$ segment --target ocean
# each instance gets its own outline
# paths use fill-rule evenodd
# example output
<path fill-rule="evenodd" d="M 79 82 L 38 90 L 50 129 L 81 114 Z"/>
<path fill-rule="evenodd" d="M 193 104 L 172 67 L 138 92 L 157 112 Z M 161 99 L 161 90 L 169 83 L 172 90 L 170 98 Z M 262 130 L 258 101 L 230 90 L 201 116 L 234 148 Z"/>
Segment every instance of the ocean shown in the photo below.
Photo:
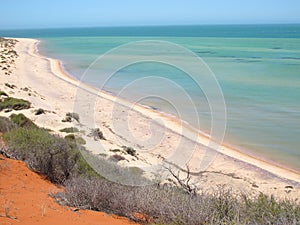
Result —
<path fill-rule="evenodd" d="M 129 27 L 77 28 L 28 30 L 14 30 L 0 31 L 0 36 L 23 37 L 29 37 L 41 40 L 39 47 L 41 53 L 47 56 L 60 59 L 66 71 L 77 78 L 128 100 L 137 101 L 136 96 L 142 93 L 139 103 L 176 116 L 205 133 L 210 134 L 212 123 L 212 116 L 210 102 L 205 93 L 185 72 L 173 66 L 155 62 L 141 62 L 125 66 L 116 70 L 104 86 L 102 78 L 103 68 L 97 63 L 91 65 L 99 56 L 129 43 L 141 43 L 141 41 L 150 40 L 163 43 L 173 43 L 186 49 L 202 59 L 214 74 L 224 96 L 227 115 L 224 143 L 240 150 L 285 166 L 300 171 L 300 25 L 219 25 L 185 26 Z M 124 52 L 120 55 L 113 55 L 112 60 L 123 58 L 139 58 L 141 52 L 133 50 L 129 53 Z M 179 57 L 178 52 L 169 50 L 164 53 L 167 58 Z M 167 86 L 162 82 L 156 82 L 158 77 L 170 83 L 172 87 Z M 181 57 L 180 61 L 188 64 L 188 58 Z M 171 94 L 174 100 L 170 101 L 165 97 Z M 176 88 L 183 90 L 186 96 L 183 96 L 181 91 L 176 92 Z M 193 104 L 187 104 L 187 95 Z M 138 81 L 142 81 L 137 85 L 131 86 Z"/>

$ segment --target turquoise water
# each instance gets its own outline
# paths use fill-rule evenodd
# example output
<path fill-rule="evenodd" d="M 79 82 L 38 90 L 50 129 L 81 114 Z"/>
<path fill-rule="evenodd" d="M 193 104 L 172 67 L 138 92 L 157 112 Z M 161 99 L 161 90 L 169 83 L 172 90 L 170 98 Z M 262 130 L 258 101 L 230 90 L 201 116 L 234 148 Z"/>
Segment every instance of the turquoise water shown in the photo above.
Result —
<path fill-rule="evenodd" d="M 251 153 L 287 166 L 300 171 L 300 25 L 265 25 L 259 26 L 251 25 L 237 26 L 207 26 L 163 27 L 99 28 L 59 30 L 25 31 L 10 31 L 12 35 L 4 35 L 0 30 L 0 35 L 7 36 L 18 36 L 35 37 L 42 40 L 40 48 L 44 54 L 62 60 L 67 71 L 81 80 L 84 71 L 98 56 L 125 43 L 142 40 L 158 40 L 169 41 L 180 45 L 192 51 L 204 60 L 216 76 L 223 92 L 227 108 L 227 127 L 225 137 L 225 143 Z M 204 94 L 199 88 L 188 76 L 178 69 L 165 65 L 150 62 L 131 65 L 120 70 L 105 86 L 106 90 L 116 94 L 125 86 L 138 79 L 151 76 L 159 76 L 173 81 L 185 89 L 195 104 L 199 114 L 200 126 L 189 105 L 185 105 L 185 98 L 172 92 L 176 97 L 176 105 L 181 105 L 181 118 L 209 134 L 211 125 L 211 116 L 209 106 Z M 160 97 L 171 91 L 158 84 L 150 81 L 128 92 L 122 97 L 130 99 L 141 92 L 147 93 L 148 90 L 155 89 Z M 177 115 L 174 107 L 159 98 L 150 97 L 140 102 L 163 111 Z M 83 80 L 99 87 L 99 69 L 96 64 Z"/>

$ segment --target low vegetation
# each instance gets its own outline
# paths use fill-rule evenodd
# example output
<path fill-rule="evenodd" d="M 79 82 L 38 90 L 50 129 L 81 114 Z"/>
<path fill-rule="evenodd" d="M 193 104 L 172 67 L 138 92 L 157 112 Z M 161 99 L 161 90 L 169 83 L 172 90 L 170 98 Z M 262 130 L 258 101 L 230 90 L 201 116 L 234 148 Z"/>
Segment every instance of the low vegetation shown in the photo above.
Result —
<path fill-rule="evenodd" d="M 15 124 L 9 119 L 5 117 L 0 117 L 0 131 L 1 133 L 5 133 L 14 128 L 16 128 L 16 124 Z"/>
<path fill-rule="evenodd" d="M 75 133 L 79 132 L 78 128 L 74 127 L 67 127 L 69 128 L 64 128 L 59 130 L 60 132 L 71 133 Z"/>
<path fill-rule="evenodd" d="M 136 157 L 136 150 L 131 147 L 123 146 L 122 145 L 123 150 L 128 154 L 132 156 Z"/>
<path fill-rule="evenodd" d="M 22 127 L 37 127 L 31 120 L 27 118 L 24 114 L 20 113 L 21 114 L 11 114 L 10 117 L 11 121 L 17 125 L 17 126 Z"/>
<path fill-rule="evenodd" d="M 13 155 L 17 159 L 25 161 L 28 167 L 45 175 L 50 181 L 61 184 L 62 183 L 69 178 L 72 173 L 74 173 L 74 169 L 78 156 L 78 154 L 69 146 L 67 142 L 41 129 L 37 128 L 19 128 L 11 131 L 7 133 L 5 133 L 3 137 L 9 147 L 8 154 Z"/>
<path fill-rule="evenodd" d="M 26 109 L 30 108 L 31 104 L 30 102 L 26 100 L 20 99 L 9 97 L 5 98 L 0 101 L 0 111 L 5 110 L 3 109 L 8 109 L 19 110 Z"/>
<path fill-rule="evenodd" d="M 18 41 L 15 39 L 11 39 L 0 37 L 0 47 L 3 48 L 13 48 Z"/>
<path fill-rule="evenodd" d="M 103 132 L 98 128 L 94 128 L 96 129 L 92 129 L 90 133 L 91 134 L 88 134 L 89 137 L 93 137 L 95 141 L 102 139 L 100 140 L 106 140 L 105 136 L 104 138 Z"/>
<path fill-rule="evenodd" d="M 15 60 L 18 56 L 17 52 L 14 49 L 15 45 L 17 42 L 17 40 L 13 39 L 4 38 L 0 38 L 0 67 L 4 72 L 5 75 L 10 75 L 12 72 L 12 68 L 14 68 L 14 66 Z"/>
<path fill-rule="evenodd" d="M 98 177 L 98 176 L 94 171 L 85 161 L 80 153 L 79 146 L 74 143 L 55 135 L 51 134 L 43 128 L 38 128 L 36 125 L 32 126 L 26 126 L 22 127 L 11 121 L 9 121 L 5 118 L 0 118 L 1 130 L 5 131 L 3 138 L 7 145 L 6 154 L 13 158 L 25 161 L 28 167 L 33 170 L 45 175 L 49 180 L 55 183 L 62 184 L 71 177 L 83 176 L 88 175 L 87 177 L 93 176 Z M 24 116 L 16 116 L 22 118 Z"/>
<path fill-rule="evenodd" d="M 52 134 L 43 129 L 34 126 L 24 127 L 5 118 L 0 117 L 0 125 L 1 131 L 5 132 L 3 136 L 8 148 L 6 152 L 9 156 L 25 161 L 29 168 L 43 174 L 51 181 L 65 186 L 65 191 L 54 195 L 59 203 L 79 208 L 89 209 L 126 216 L 136 221 L 149 224 L 167 224 L 177 225 L 188 224 L 192 225 L 223 224 L 271 224 L 275 225 L 288 224 L 300 224 L 300 205 L 292 201 L 284 200 L 277 200 L 273 197 L 262 194 L 252 197 L 227 190 L 222 187 L 217 188 L 214 192 L 208 193 L 200 190 L 196 193 L 187 191 L 182 185 L 175 186 L 170 184 L 155 184 L 144 186 L 128 186 L 99 177 L 84 159 L 88 158 L 88 154 L 80 145 Z M 119 166 L 100 157 L 100 161 L 93 163 L 104 171 L 118 171 L 121 175 L 126 169 Z M 142 179 L 143 170 L 133 167 L 128 169 L 131 173 L 128 180 Z M 136 154 L 130 148 L 129 154 Z M 131 174 L 138 174 L 135 178 Z"/>
<path fill-rule="evenodd" d="M 9 97 L 8 96 L 4 91 L 0 91 L 0 97 L 3 96 Z"/>
<path fill-rule="evenodd" d="M 141 215 L 145 215 L 146 221 L 152 224 L 188 224 L 192 225 L 211 224 L 272 224 L 276 225 L 287 224 L 299 224 L 300 220 L 300 206 L 295 203 L 287 201 L 276 201 L 273 197 L 269 197 L 263 194 L 253 198 L 243 195 L 238 196 L 233 192 L 229 190 L 225 191 L 221 188 L 215 190 L 214 194 L 202 193 L 195 195 L 188 194 L 181 189 L 173 186 L 164 185 L 138 186 L 125 186 L 102 179 L 91 179 L 79 178 L 66 181 L 66 192 L 60 193 L 56 195 L 60 202 L 75 207 L 103 211 L 128 217 L 134 220 L 138 220 L 134 215 L 137 213 Z"/>
<path fill-rule="evenodd" d="M 13 89 L 17 87 L 13 84 L 5 83 L 5 86 L 11 89 Z"/>
<path fill-rule="evenodd" d="M 75 113 L 70 113 L 70 112 L 66 114 L 66 117 L 61 121 L 64 122 L 72 122 L 74 120 L 78 122 L 79 122 L 80 118 L 79 119 L 79 114 Z"/>
<path fill-rule="evenodd" d="M 37 115 L 45 114 L 45 110 L 41 108 L 38 109 L 34 111 L 36 112 L 34 112 L 36 116 Z"/>
<path fill-rule="evenodd" d="M 80 145 L 82 145 L 86 144 L 86 141 L 81 137 L 79 137 L 73 134 L 69 134 L 65 136 L 65 139 L 72 142 L 76 143 Z"/>
<path fill-rule="evenodd" d="M 128 154 L 132 156 L 137 157 L 137 155 L 136 150 L 131 147 L 126 146 L 122 146 L 122 149 L 110 149 L 109 151 L 116 153 L 123 153 Z"/>

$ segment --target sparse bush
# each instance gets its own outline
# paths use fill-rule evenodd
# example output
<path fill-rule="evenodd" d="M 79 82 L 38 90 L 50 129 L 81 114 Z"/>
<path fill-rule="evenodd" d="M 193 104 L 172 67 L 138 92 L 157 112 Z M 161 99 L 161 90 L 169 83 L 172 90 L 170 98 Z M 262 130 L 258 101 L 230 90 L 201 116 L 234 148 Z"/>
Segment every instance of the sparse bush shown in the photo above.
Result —
<path fill-rule="evenodd" d="M 78 123 L 79 121 L 79 114 L 75 113 L 69 113 L 71 112 L 67 113 L 66 112 L 66 117 L 61 121 L 64 122 L 72 122 L 73 119 L 77 121 Z"/>
<path fill-rule="evenodd" d="M 74 127 L 68 127 L 70 128 L 65 128 L 58 130 L 61 132 L 70 133 L 74 133 L 79 132 L 78 128 Z"/>
<path fill-rule="evenodd" d="M 4 101 L 0 101 L 0 111 L 2 111 L 4 109 L 10 109 L 19 110 L 26 109 L 30 108 L 31 104 L 30 102 L 22 99 L 12 98 L 13 97 L 8 97 L 4 99 L 2 100 Z"/>
<path fill-rule="evenodd" d="M 70 112 L 66 114 L 66 117 L 68 117 L 72 118 L 78 122 L 79 122 L 79 118 L 80 120 L 79 115 L 78 113 L 70 113 Z"/>
<path fill-rule="evenodd" d="M 72 118 L 68 116 L 67 116 L 61 121 L 64 122 L 72 122 Z"/>
<path fill-rule="evenodd" d="M 101 132 L 99 128 L 95 128 L 97 129 L 92 129 L 89 135 L 87 136 L 92 137 L 94 137 L 94 140 L 100 140 L 98 139 L 106 140 L 106 138 L 104 136 L 102 130 Z"/>
<path fill-rule="evenodd" d="M 102 179 L 97 180 L 80 178 L 69 180 L 66 184 L 66 194 L 62 193 L 56 195 L 61 201 L 69 205 L 102 211 L 109 213 L 114 213 L 119 215 L 126 216 L 132 219 L 137 220 L 134 216 L 135 213 L 139 213 L 147 217 L 148 222 L 152 221 L 156 223 L 171 224 L 196 224 L 198 225 L 204 223 L 206 214 L 206 210 L 203 211 L 203 215 L 197 213 L 206 208 L 204 199 L 196 199 L 182 192 L 175 188 L 164 186 L 150 185 L 152 186 L 125 186 Z"/>
<path fill-rule="evenodd" d="M 40 108 L 36 110 L 35 111 L 35 115 L 40 115 L 45 113 L 44 109 Z"/>
<path fill-rule="evenodd" d="M 7 86 L 7 87 L 12 89 L 16 88 L 16 86 L 12 84 L 6 83 L 5 82 L 5 86 Z"/>
<path fill-rule="evenodd" d="M 245 217 L 251 221 L 252 223 L 261 224 L 300 224 L 300 205 L 287 200 L 277 200 L 272 196 L 268 196 L 261 193 L 260 195 L 253 199 L 243 194 L 243 205 L 245 212 Z"/>
<path fill-rule="evenodd" d="M 134 220 L 139 221 L 134 215 L 137 213 L 143 215 L 146 220 L 139 222 L 145 222 L 153 224 L 168 224 L 179 225 L 186 224 L 191 225 L 212 224 L 274 224 L 278 225 L 283 224 L 299 224 L 300 220 L 300 206 L 295 203 L 287 201 L 276 201 L 271 197 L 262 194 L 256 198 L 245 197 L 237 196 L 232 191 L 220 189 L 215 191 L 213 195 L 203 192 L 197 195 L 190 195 L 183 191 L 179 188 L 167 185 L 135 186 L 126 186 L 103 179 L 74 178 L 66 182 L 66 192 L 57 194 L 56 197 L 61 202 L 68 205 L 81 208 L 103 211 L 129 217 Z"/>
<path fill-rule="evenodd" d="M 122 145 L 123 150 L 128 154 L 135 157 L 136 155 L 136 150 L 131 147 L 123 146 Z"/>
<path fill-rule="evenodd" d="M 36 127 L 36 125 L 28 118 L 23 114 L 22 113 L 20 114 L 11 114 L 10 117 L 11 121 L 20 127 Z"/>

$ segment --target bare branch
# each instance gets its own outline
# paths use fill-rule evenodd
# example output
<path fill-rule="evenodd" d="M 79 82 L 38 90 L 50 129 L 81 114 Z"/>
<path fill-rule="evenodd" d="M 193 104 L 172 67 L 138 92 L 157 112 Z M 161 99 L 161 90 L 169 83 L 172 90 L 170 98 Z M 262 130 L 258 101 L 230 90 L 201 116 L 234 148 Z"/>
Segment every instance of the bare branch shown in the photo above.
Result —
<path fill-rule="evenodd" d="M 181 179 L 180 176 L 180 172 L 179 170 L 177 175 L 176 175 L 173 170 L 169 167 L 163 167 L 168 170 L 173 177 L 174 178 L 175 178 L 178 183 L 188 194 L 192 195 L 196 195 L 197 193 L 197 187 L 194 185 L 192 185 L 190 184 L 191 178 L 190 170 L 188 165 L 186 165 L 187 168 L 186 173 L 186 177 L 185 179 Z"/>

